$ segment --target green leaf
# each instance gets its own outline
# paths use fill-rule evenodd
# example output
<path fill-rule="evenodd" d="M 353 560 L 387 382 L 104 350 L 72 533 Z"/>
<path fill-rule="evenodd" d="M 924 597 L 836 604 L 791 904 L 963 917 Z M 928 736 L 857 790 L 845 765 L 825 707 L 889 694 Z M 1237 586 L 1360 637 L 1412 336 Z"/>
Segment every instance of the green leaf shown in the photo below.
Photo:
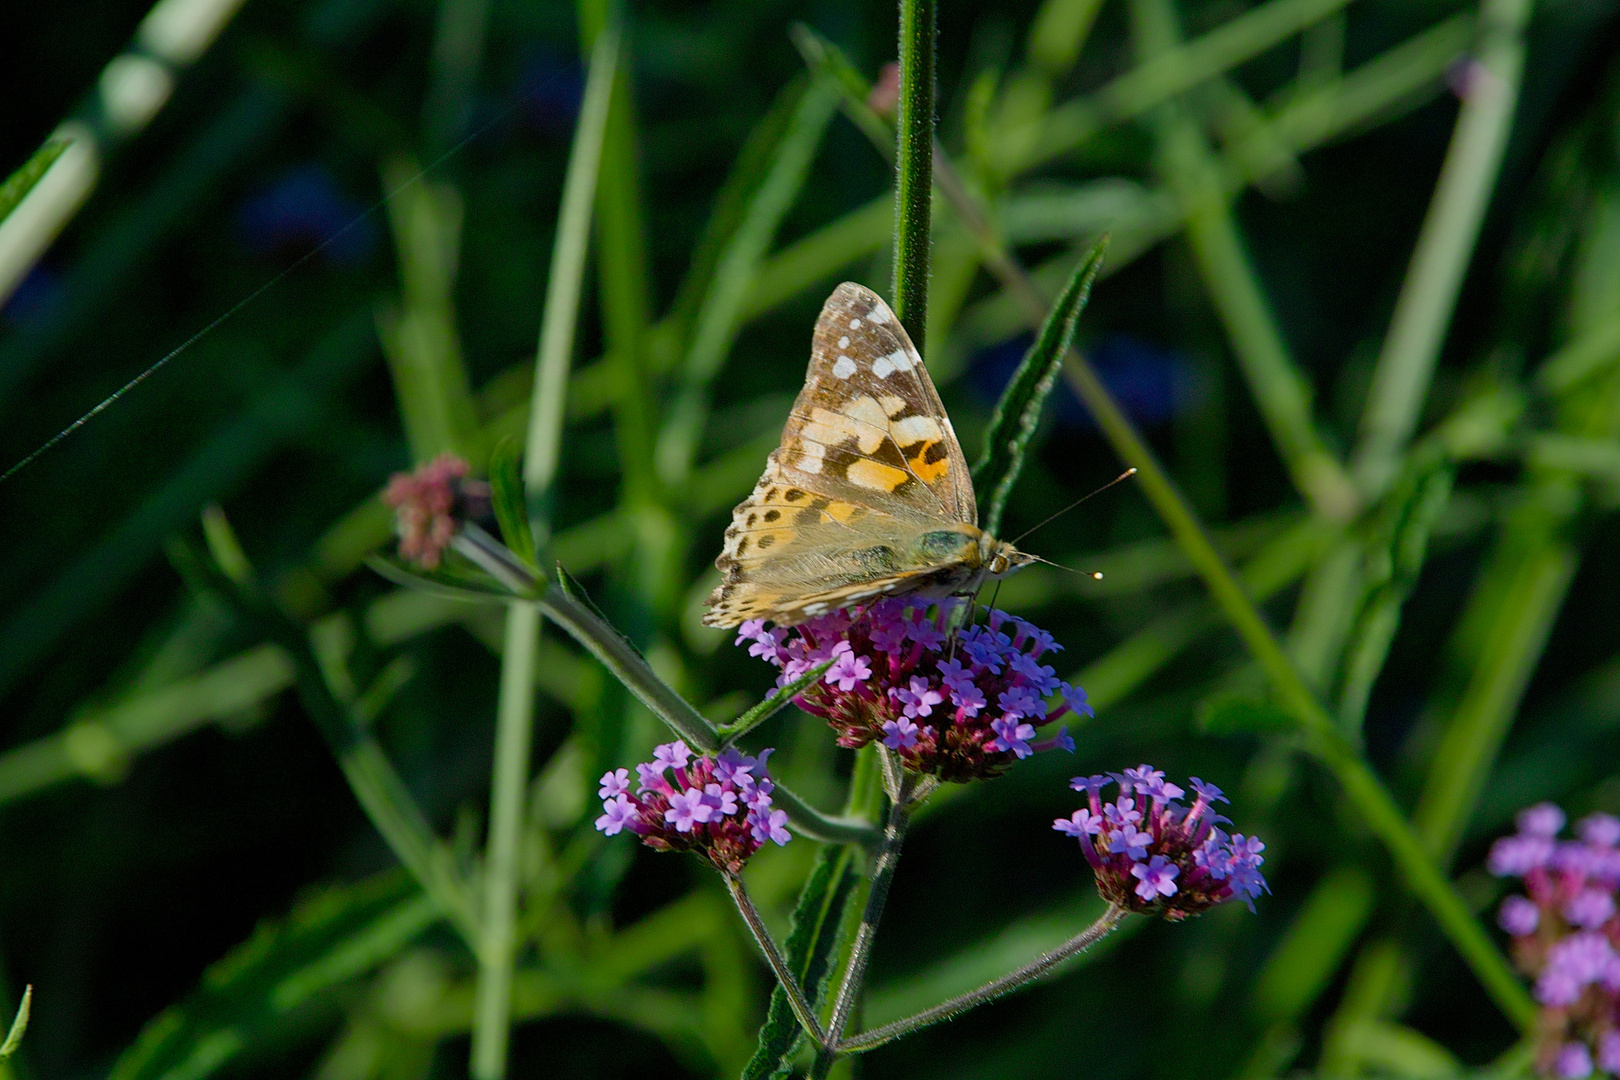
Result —
<path fill-rule="evenodd" d="M 814 78 L 838 90 L 841 110 L 891 162 L 895 146 L 895 134 L 892 124 L 867 104 L 872 85 L 854 66 L 839 47 L 803 23 L 796 23 L 789 29 L 789 35 Z"/>
<path fill-rule="evenodd" d="M 853 847 L 824 845 L 796 904 L 785 949 L 787 962 L 799 980 L 809 1004 L 814 1008 L 824 992 L 838 948 L 843 913 L 859 876 L 858 865 L 859 851 Z M 742 1073 L 742 1080 L 780 1080 L 790 1075 L 793 1053 L 802 1033 L 781 986 L 773 990 L 766 1021 L 760 1030 L 758 1047 Z"/>
<path fill-rule="evenodd" d="M 25 163 L 0 184 L 0 221 L 4 221 L 67 148 L 69 144 L 67 139 L 50 139 Z"/>
<path fill-rule="evenodd" d="M 1371 916 L 1377 896 L 1375 883 L 1370 874 L 1359 866 L 1348 865 L 1331 872 L 1319 882 L 1270 956 L 1255 984 L 1251 999 L 1256 1013 L 1268 1021 L 1297 1021 L 1309 1011 L 1331 982 Z"/>
<path fill-rule="evenodd" d="M 4 1040 L 0 1045 L 0 1061 L 5 1061 L 15 1054 L 27 1029 L 31 1013 L 32 985 L 25 987 L 23 996 L 19 1004 L 12 1024 Z"/>
<path fill-rule="evenodd" d="M 1252 733 L 1261 734 L 1285 733 L 1298 730 L 1300 724 L 1292 715 L 1272 702 L 1243 691 L 1221 691 L 1211 695 L 1200 704 L 1197 711 L 1197 719 L 1201 729 L 1210 734 L 1227 735 Z"/>
<path fill-rule="evenodd" d="M 517 440 L 509 437 L 501 440 L 492 451 L 489 468 L 493 507 L 503 540 L 509 549 L 532 568 L 538 568 L 538 559 L 528 511 Z"/>
<path fill-rule="evenodd" d="M 408 565 L 392 557 L 373 555 L 366 560 L 367 565 L 384 578 L 394 583 L 434 595 L 473 603 L 508 602 L 515 598 L 511 591 L 485 575 L 460 572 L 443 566 L 431 571 Z"/>
<path fill-rule="evenodd" d="M 981 526 L 992 535 L 998 534 L 1007 498 L 1021 471 L 1027 447 L 1036 432 L 1042 408 L 1060 372 L 1063 356 L 1071 345 L 1080 316 L 1101 266 L 1107 243 L 1106 235 L 1093 246 L 1073 273 L 992 414 L 981 459 L 973 468 L 973 478 L 984 508 Z"/>
<path fill-rule="evenodd" d="M 209 969 L 196 992 L 151 1020 L 133 1045 L 115 1062 L 109 1080 L 201 1080 L 220 1069 L 259 1038 L 283 1028 L 290 1013 L 318 1006 L 327 992 L 391 957 L 438 919 L 437 908 L 404 873 L 390 872 L 365 881 L 326 892 L 298 906 L 285 921 L 261 926 L 251 938 Z"/>
<path fill-rule="evenodd" d="M 781 688 L 761 702 L 748 710 L 732 723 L 721 727 L 720 734 L 725 741 L 731 742 L 756 727 L 789 703 L 802 692 L 812 686 L 832 667 L 836 660 L 830 660 L 817 665 L 794 682 Z"/>

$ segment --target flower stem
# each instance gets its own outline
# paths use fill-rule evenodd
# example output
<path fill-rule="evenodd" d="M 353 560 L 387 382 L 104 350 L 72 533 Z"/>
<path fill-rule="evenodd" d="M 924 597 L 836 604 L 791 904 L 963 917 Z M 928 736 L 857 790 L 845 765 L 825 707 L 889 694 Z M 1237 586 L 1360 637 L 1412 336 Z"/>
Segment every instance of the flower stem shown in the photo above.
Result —
<path fill-rule="evenodd" d="M 828 1025 L 827 1042 L 836 1048 L 863 987 L 872 946 L 884 911 L 911 815 L 911 788 L 909 778 L 902 778 L 891 793 L 891 800 L 880 846 L 872 874 L 872 884 Z M 817 1054 L 811 1077 L 825 1076 L 837 1052 L 824 1049 Z M 882 754 L 886 764 L 889 755 Z"/>
<path fill-rule="evenodd" d="M 1027 964 L 980 987 L 913 1015 L 839 1041 L 834 1048 L 840 1053 L 858 1053 L 867 1051 L 924 1027 L 952 1018 L 1044 977 L 1065 961 L 1090 947 L 1116 929 L 1130 913 L 1126 908 L 1111 903 L 1106 911 L 1091 925 L 1071 939 Z"/>
<path fill-rule="evenodd" d="M 725 874 L 726 885 L 744 920 L 753 934 L 784 991 L 795 1015 L 804 1029 L 821 1048 L 826 1046 L 827 1038 L 790 967 L 749 896 L 740 878 L 732 874 Z"/>
<path fill-rule="evenodd" d="M 534 601 L 542 613 L 600 661 L 607 671 L 673 731 L 700 752 L 714 753 L 722 748 L 721 738 L 713 725 L 656 674 L 638 651 L 598 614 L 554 585 L 545 585 L 495 538 L 470 523 L 457 534 L 453 546 L 510 589 L 518 599 Z M 786 811 L 801 834 L 825 842 L 856 844 L 868 849 L 878 843 L 877 831 L 867 822 L 824 814 L 810 806 L 780 783 L 774 793 L 775 804 Z"/>
<path fill-rule="evenodd" d="M 900 98 L 897 113 L 896 206 L 894 289 L 895 311 L 921 355 L 926 355 L 924 338 L 928 297 L 934 132 L 936 0 L 900 0 L 899 31 Z"/>

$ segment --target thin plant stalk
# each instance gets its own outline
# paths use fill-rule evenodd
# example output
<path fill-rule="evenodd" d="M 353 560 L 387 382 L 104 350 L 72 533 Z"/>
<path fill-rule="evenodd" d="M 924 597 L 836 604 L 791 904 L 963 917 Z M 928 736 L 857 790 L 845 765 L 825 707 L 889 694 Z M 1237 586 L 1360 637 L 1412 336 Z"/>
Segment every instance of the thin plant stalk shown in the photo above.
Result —
<path fill-rule="evenodd" d="M 533 603 L 512 603 L 507 608 L 494 752 L 489 836 L 486 853 L 471 1066 L 475 1080 L 498 1080 L 505 1075 L 509 1035 L 520 851 L 535 704 L 535 672 L 541 628 L 541 607 Z M 617 61 L 619 33 L 612 22 L 596 40 L 577 133 L 566 176 L 540 334 L 524 466 L 530 526 L 541 549 L 549 539 L 553 489 L 558 470 L 568 373 L 579 309 L 603 133 Z"/>
<path fill-rule="evenodd" d="M 899 770 L 880 746 L 879 751 L 890 796 L 890 803 L 881 842 L 872 872 L 872 883 L 828 1024 L 827 1042 L 836 1049 L 862 990 L 873 943 L 882 918 L 910 820 L 914 792 L 909 778 L 902 775 L 892 782 L 889 777 Z M 838 1051 L 824 1048 L 817 1055 L 811 1075 L 814 1080 L 825 1077 Z"/>
<path fill-rule="evenodd" d="M 924 334 L 927 314 L 934 140 L 936 7 L 934 0 L 901 0 L 899 30 L 900 96 L 897 117 L 894 288 L 895 311 L 920 352 L 926 357 Z"/>
<path fill-rule="evenodd" d="M 495 539 L 474 525 L 466 525 L 455 537 L 454 548 L 510 588 L 517 599 L 533 601 L 544 616 L 565 631 L 603 665 L 610 675 L 625 687 L 661 721 L 699 752 L 713 753 L 722 749 L 722 740 L 714 726 L 654 672 L 643 656 L 622 636 L 591 609 L 556 586 L 543 586 L 532 571 Z M 772 794 L 776 805 L 787 812 L 800 833 L 822 842 L 856 844 L 869 849 L 878 842 L 878 833 L 869 822 L 827 815 L 806 803 L 780 783 Z"/>
<path fill-rule="evenodd" d="M 728 889 L 739 911 L 765 956 L 787 997 L 794 1014 L 805 1031 L 821 1047 L 827 1046 L 827 1038 L 788 963 L 768 929 L 739 877 L 726 873 L 725 878 Z"/>
<path fill-rule="evenodd" d="M 1116 929 L 1130 913 L 1128 909 L 1111 903 L 1099 918 L 1079 934 L 1027 964 L 979 987 L 915 1014 L 838 1042 L 836 1049 L 839 1053 L 858 1053 L 870 1050 L 920 1029 L 952 1018 L 1000 997 L 1051 973 L 1066 960 L 1084 951 Z"/>
<path fill-rule="evenodd" d="M 1376 494 L 1395 473 L 1398 456 L 1413 435 L 1427 397 L 1427 391 L 1501 166 L 1516 107 L 1524 61 L 1523 30 L 1531 10 L 1530 0 L 1482 0 L 1479 47 L 1464 69 L 1464 101 L 1432 200 L 1411 261 L 1374 374 L 1361 423 L 1361 437 L 1351 469 L 1364 491 Z"/>

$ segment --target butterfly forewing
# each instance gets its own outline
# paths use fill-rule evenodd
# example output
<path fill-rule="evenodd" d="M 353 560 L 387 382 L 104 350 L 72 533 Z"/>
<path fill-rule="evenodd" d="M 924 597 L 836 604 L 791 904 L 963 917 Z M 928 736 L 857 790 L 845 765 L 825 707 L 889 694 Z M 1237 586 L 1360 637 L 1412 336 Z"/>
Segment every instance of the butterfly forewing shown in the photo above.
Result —
<path fill-rule="evenodd" d="M 858 284 L 844 283 L 827 300 L 816 326 L 808 375 L 784 429 L 782 440 L 750 497 L 736 508 L 718 566 L 725 578 L 708 600 L 704 622 L 725 627 L 755 617 L 786 624 L 876 595 L 903 591 L 944 568 L 907 559 L 917 537 L 932 528 L 976 524 L 976 506 L 966 461 L 926 369 L 901 325 L 881 298 Z"/>

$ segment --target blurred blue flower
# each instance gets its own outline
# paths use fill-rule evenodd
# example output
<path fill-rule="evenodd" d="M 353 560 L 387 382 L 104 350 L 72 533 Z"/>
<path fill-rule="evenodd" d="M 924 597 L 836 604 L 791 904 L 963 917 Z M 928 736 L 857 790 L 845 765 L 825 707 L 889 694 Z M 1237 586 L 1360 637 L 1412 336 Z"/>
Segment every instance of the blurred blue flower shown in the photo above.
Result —
<path fill-rule="evenodd" d="M 36 264 L 22 280 L 0 310 L 5 322 L 12 325 L 19 325 L 39 319 L 59 301 L 63 288 L 60 276 L 42 264 Z"/>
<path fill-rule="evenodd" d="M 543 131 L 565 134 L 571 132 L 583 97 L 584 74 L 577 58 L 564 56 L 544 45 L 531 50 L 518 76 L 515 92 L 522 102 L 523 113 L 530 123 Z"/>
<path fill-rule="evenodd" d="M 1197 375 L 1184 356 L 1128 334 L 1107 334 L 1086 345 L 1086 354 L 1110 392 L 1135 422 L 1145 426 L 1160 425 L 1198 402 L 1201 396 Z M 976 390 L 990 403 L 1000 398 L 1034 339 L 1027 333 L 981 351 L 973 359 L 969 376 Z M 1060 382 L 1051 397 L 1050 411 L 1060 426 L 1095 431 L 1095 421 L 1067 385 Z"/>
<path fill-rule="evenodd" d="M 288 168 L 251 195 L 239 208 L 235 219 L 241 245 L 257 255 L 270 255 L 294 250 L 300 253 L 323 245 L 320 255 L 335 265 L 352 266 L 364 260 L 376 246 L 376 226 L 370 218 L 362 218 L 366 207 L 344 193 L 330 170 L 322 163 L 312 162 Z"/>

